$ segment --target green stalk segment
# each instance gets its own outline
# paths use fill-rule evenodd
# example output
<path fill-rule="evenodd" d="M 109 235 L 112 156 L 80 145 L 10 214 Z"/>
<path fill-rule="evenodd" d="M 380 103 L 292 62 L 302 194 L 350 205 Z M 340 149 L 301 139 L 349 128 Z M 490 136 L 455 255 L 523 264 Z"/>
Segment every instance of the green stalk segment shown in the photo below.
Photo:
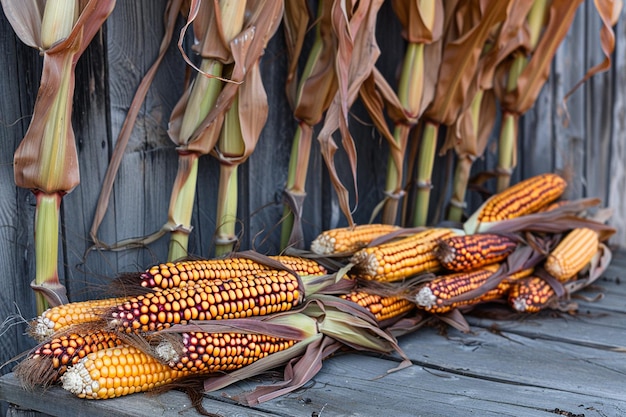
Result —
<path fill-rule="evenodd" d="M 463 210 L 465 206 L 465 197 L 471 169 L 475 157 L 467 154 L 458 154 L 457 163 L 455 170 L 453 186 L 453 192 L 450 203 L 451 203 L 448 215 L 448 220 L 456 222 L 462 222 Z M 479 90 L 474 97 L 470 108 L 472 123 L 474 141 L 479 142 L 480 112 L 484 94 L 484 90 Z"/>
<path fill-rule="evenodd" d="M 39 285 L 52 284 L 59 284 L 58 271 L 58 266 L 59 212 L 61 198 L 60 194 L 46 194 L 40 191 L 37 195 L 37 201 L 35 217 L 35 257 L 36 267 L 35 284 Z M 37 311 L 39 315 L 48 308 L 48 303 L 40 292 L 36 292 L 36 299 Z"/>
<path fill-rule="evenodd" d="M 196 153 L 179 154 L 179 163 L 176 181 L 172 193 L 172 198 L 170 204 L 170 211 L 171 211 L 169 223 L 178 228 L 171 233 L 169 246 L 168 261 L 174 261 L 188 256 L 188 243 L 196 189 L 197 180 L 198 162 L 199 159 Z"/>
<path fill-rule="evenodd" d="M 220 256 L 232 252 L 236 240 L 235 229 L 237 214 L 238 193 L 237 178 L 237 164 L 231 164 L 227 162 L 220 162 L 220 177 L 218 195 L 218 200 L 215 255 Z M 237 157 L 243 155 L 245 151 L 245 146 L 241 130 L 239 115 L 239 99 L 237 94 L 231 106 L 226 113 L 218 145 L 220 151 L 224 157 Z"/>
<path fill-rule="evenodd" d="M 290 157 L 288 175 L 286 186 L 287 193 L 300 195 L 304 197 L 306 195 L 305 186 L 311 146 L 311 134 L 312 128 L 309 126 L 304 127 L 309 133 L 303 138 L 303 126 L 300 122 L 294 135 L 294 139 Z M 286 248 L 289 244 L 289 242 L 294 225 L 294 215 L 290 208 L 286 205 L 283 212 L 283 221 L 281 231 L 281 248 Z"/>
<path fill-rule="evenodd" d="M 233 250 L 234 244 L 237 240 L 235 230 L 237 215 L 238 193 L 237 180 L 238 176 L 237 171 L 237 165 L 230 165 L 222 164 L 220 168 L 220 175 L 218 199 L 217 222 L 215 256 L 219 257 L 231 253 Z"/>
<path fill-rule="evenodd" d="M 403 188 L 403 161 L 409 134 L 417 119 L 423 94 L 424 82 L 424 43 L 409 43 L 405 55 L 398 87 L 398 97 L 404 109 L 413 120 L 405 125 L 397 125 L 394 130 L 394 139 L 400 146 L 401 154 L 394 157 L 391 153 L 389 159 L 385 193 L 389 196 L 382 213 L 382 222 L 388 224 L 395 224 L 398 212 L 399 201 Z"/>
<path fill-rule="evenodd" d="M 497 171 L 498 175 L 497 190 L 499 192 L 505 189 L 509 186 L 510 182 L 511 173 L 516 163 L 517 133 L 518 115 L 507 112 L 503 115 L 498 147 L 498 164 Z"/>
<path fill-rule="evenodd" d="M 430 194 L 432 186 L 431 181 L 432 170 L 433 170 L 439 125 L 433 122 L 426 122 L 424 126 L 424 131 L 420 145 L 419 156 L 419 162 L 417 180 L 417 187 L 416 202 L 413 223 L 415 227 L 426 225 L 427 221 Z"/>

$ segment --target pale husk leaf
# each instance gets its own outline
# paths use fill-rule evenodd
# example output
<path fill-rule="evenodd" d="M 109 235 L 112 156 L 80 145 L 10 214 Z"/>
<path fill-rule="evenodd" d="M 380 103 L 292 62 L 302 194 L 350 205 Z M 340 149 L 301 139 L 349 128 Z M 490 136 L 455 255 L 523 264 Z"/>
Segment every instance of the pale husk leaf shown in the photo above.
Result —
<path fill-rule="evenodd" d="M 45 0 L 23 0 L 19 1 L 11 0 L 0 0 L 4 13 L 16 34 L 22 42 L 31 47 L 38 48 L 42 48 L 41 33 L 41 26 L 43 13 L 45 6 Z"/>

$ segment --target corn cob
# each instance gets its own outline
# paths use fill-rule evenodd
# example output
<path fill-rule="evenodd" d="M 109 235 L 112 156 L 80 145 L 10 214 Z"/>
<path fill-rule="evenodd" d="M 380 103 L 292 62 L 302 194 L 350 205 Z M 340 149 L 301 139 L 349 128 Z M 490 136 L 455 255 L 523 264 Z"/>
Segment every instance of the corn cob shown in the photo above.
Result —
<path fill-rule="evenodd" d="M 518 281 L 513 284 L 509 292 L 508 301 L 510 306 L 515 310 L 519 312 L 533 313 L 539 311 L 547 306 L 550 302 L 556 298 L 556 294 L 553 288 L 543 279 L 539 277 L 533 276 Z"/>
<path fill-rule="evenodd" d="M 104 311 L 125 301 L 127 298 L 108 298 L 108 299 L 69 303 L 50 308 L 44 312 L 34 320 L 30 324 L 28 332 L 34 338 L 39 341 L 43 341 L 51 336 L 56 332 L 67 328 L 72 325 L 84 323 L 97 320 Z"/>
<path fill-rule="evenodd" d="M 415 307 L 414 303 L 404 298 L 397 296 L 384 296 L 373 294 L 360 290 L 356 290 L 346 294 L 339 295 L 342 298 L 351 301 L 365 308 L 372 313 L 378 322 L 398 317 L 408 312 Z"/>
<path fill-rule="evenodd" d="M 273 353 L 284 350 L 294 345 L 296 341 L 287 339 L 274 337 L 262 334 L 217 333 L 195 332 L 181 334 L 180 346 L 173 344 L 171 340 L 163 340 L 155 349 L 157 357 L 174 369 L 196 373 L 205 373 L 226 372 L 241 368 Z"/>
<path fill-rule="evenodd" d="M 276 260 L 293 271 L 301 275 L 310 275 L 315 276 L 324 275 L 328 273 L 325 267 L 320 264 L 316 261 L 312 259 L 298 257 L 285 255 L 280 255 L 276 256 L 269 256 L 269 258 Z"/>
<path fill-rule="evenodd" d="M 355 253 L 351 259 L 360 278 L 385 282 L 392 281 L 397 281 L 419 273 L 432 272 L 439 270 L 441 266 L 435 255 L 435 248 L 440 240 L 453 235 L 452 229 L 443 228 L 432 228 L 407 237 L 399 239 L 377 246 L 365 248 Z"/>
<path fill-rule="evenodd" d="M 559 200 L 554 202 L 553 202 L 546 205 L 539 209 L 538 212 L 548 212 L 554 210 L 563 206 L 571 202 L 568 200 Z"/>
<path fill-rule="evenodd" d="M 499 262 L 506 258 L 516 247 L 516 243 L 512 238 L 502 235 L 483 233 L 478 234 L 462 235 L 449 237 L 440 241 L 435 252 L 438 259 L 444 268 L 455 271 L 467 271 L 479 268 L 483 266 Z"/>
<path fill-rule="evenodd" d="M 478 214 L 477 220 L 480 222 L 494 222 L 513 218 L 532 213 L 538 211 L 541 207 L 546 205 L 559 198 L 564 191 L 567 185 L 566 181 L 557 174 L 549 173 L 529 178 L 516 184 L 493 196 L 485 203 Z"/>
<path fill-rule="evenodd" d="M 242 257 L 234 257 L 221 259 L 201 260 L 196 260 L 162 263 L 151 267 L 140 276 L 142 287 L 163 289 L 177 287 L 205 279 L 225 279 L 248 277 L 253 276 L 262 271 L 269 271 L 271 268 L 261 263 Z M 281 263 L 295 272 L 304 275 L 322 275 L 326 273 L 326 269 L 313 260 L 289 256 L 272 256 L 271 258 Z"/>
<path fill-rule="evenodd" d="M 145 392 L 172 382 L 190 374 L 187 372 L 173 369 L 134 347 L 123 345 L 123 346 L 101 350 L 89 354 L 80 360 L 76 365 L 69 367 L 61 379 L 64 388 L 81 398 L 94 399 L 104 399 L 118 397 L 137 392 Z"/>
<path fill-rule="evenodd" d="M 131 298 L 106 314 L 111 328 L 124 331 L 128 333 L 153 331 L 167 328 L 174 324 L 183 324 L 191 320 L 203 320 L 237 318 L 265 315 L 281 311 L 287 311 L 301 302 L 301 286 L 298 278 L 286 271 L 261 271 L 253 277 L 233 278 L 226 280 L 215 279 L 199 281 L 192 286 L 171 288 L 156 292 L 151 292 Z"/>
<path fill-rule="evenodd" d="M 456 273 L 439 277 L 423 286 L 415 297 L 415 302 L 417 306 L 431 313 L 446 313 L 456 308 L 478 304 L 499 299 L 506 295 L 513 283 L 532 274 L 533 268 L 524 269 L 508 275 L 501 280 L 496 287 L 485 292 L 479 296 L 462 300 L 452 300 L 484 285 L 489 277 L 498 269 L 500 265 L 489 265 L 477 270 Z"/>
<path fill-rule="evenodd" d="M 38 385 L 47 386 L 56 381 L 66 371 L 67 367 L 75 364 L 88 354 L 100 350 L 120 346 L 123 342 L 115 334 L 101 331 L 94 331 L 89 333 L 73 333 L 59 336 L 35 348 L 14 370 L 23 385 L 28 387 Z"/>
<path fill-rule="evenodd" d="M 351 254 L 361 249 L 366 246 L 375 239 L 399 229 L 397 226 L 382 224 L 368 224 L 366 225 L 358 225 L 353 228 L 348 227 L 331 229 L 323 232 L 314 239 L 311 244 L 310 250 L 315 253 L 325 255 L 342 253 Z"/>
<path fill-rule="evenodd" d="M 598 235 L 594 230 L 587 228 L 576 228 L 569 232 L 549 255 L 546 260 L 544 267 L 548 273 L 549 273 L 560 281 L 564 282 L 572 278 L 588 264 L 599 249 L 599 239 Z"/>

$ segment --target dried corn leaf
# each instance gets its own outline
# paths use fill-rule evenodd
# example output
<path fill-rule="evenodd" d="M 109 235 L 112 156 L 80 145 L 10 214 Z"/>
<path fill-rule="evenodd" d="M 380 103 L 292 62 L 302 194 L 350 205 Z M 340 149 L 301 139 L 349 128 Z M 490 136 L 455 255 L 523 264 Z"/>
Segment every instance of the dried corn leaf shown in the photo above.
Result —
<path fill-rule="evenodd" d="M 454 122 L 466 101 L 466 95 L 476 74 L 480 57 L 485 43 L 494 27 L 502 22 L 506 17 L 507 11 L 511 4 L 511 0 L 504 1 L 492 0 L 483 0 L 479 3 L 474 3 L 473 13 L 481 12 L 481 18 L 472 26 L 458 36 L 444 44 L 443 51 L 443 56 L 439 70 L 437 85 L 437 92 L 432 103 L 425 111 L 424 116 L 439 123 L 450 125 Z"/>
<path fill-rule="evenodd" d="M 335 70 L 335 59 L 337 51 L 337 41 L 332 26 L 332 2 L 321 2 L 316 27 L 317 35 L 320 39 L 314 44 L 307 61 L 307 65 L 300 77 L 290 84 L 288 79 L 287 88 L 288 96 L 296 119 L 312 127 L 321 121 L 324 113 L 330 105 L 337 91 L 338 85 Z"/>
<path fill-rule="evenodd" d="M 293 92 L 298 84 L 296 74 L 300 57 L 308 28 L 311 14 L 306 0 L 285 0 L 285 7 L 283 15 L 283 23 L 285 35 L 285 40 L 289 62 L 287 73 L 286 90 L 289 92 Z M 288 99 L 293 100 L 293 94 L 288 93 Z"/>
<path fill-rule="evenodd" d="M 622 10 L 623 5 L 623 1 L 619 0 L 594 0 L 594 4 L 603 23 L 600 33 L 601 47 L 604 54 L 605 58 L 602 62 L 589 69 L 585 75 L 564 97 L 564 101 L 581 85 L 597 73 L 605 71 L 609 69 L 611 65 L 611 55 L 615 48 L 615 35 L 611 27 L 616 25 Z"/>
<path fill-rule="evenodd" d="M 210 111 L 191 136 L 187 143 L 180 143 L 180 131 L 182 120 L 187 105 L 188 91 L 181 99 L 172 112 L 169 131 L 170 138 L 184 150 L 201 154 L 206 154 L 213 150 L 219 138 L 219 134 L 223 121 L 225 111 L 230 107 L 241 85 L 246 79 L 248 74 L 254 74 L 258 69 L 257 64 L 263 53 L 267 44 L 279 25 L 283 9 L 283 3 L 266 0 L 260 0 L 255 2 L 248 2 L 255 7 L 247 12 L 247 18 L 244 24 L 244 29 L 231 41 L 230 46 L 234 62 L 231 77 L 221 91 L 214 108 Z M 249 121 L 249 139 L 256 131 L 260 118 Z M 257 83 L 255 88 L 259 88 Z"/>
<path fill-rule="evenodd" d="M 31 47 L 38 48 L 42 47 L 41 34 L 41 26 L 43 14 L 45 6 L 45 0 L 24 0 L 20 1 L 8 0 L 0 0 L 6 17 L 16 34 L 22 42 Z"/>
<path fill-rule="evenodd" d="M 44 52 L 44 62 L 41 81 L 31 123 L 14 156 L 15 183 L 21 187 L 40 190 L 48 193 L 61 192 L 69 192 L 79 184 L 79 170 L 73 129 L 71 125 L 72 99 L 74 88 L 74 69 L 77 61 L 113 9 L 116 1 L 101 1 L 91 0 L 86 4 L 68 37 Z M 34 33 L 30 40 L 37 39 Z M 17 10 L 9 7 L 9 12 Z M 33 11 L 29 16 L 35 16 Z"/>
<path fill-rule="evenodd" d="M 356 99 L 362 84 L 369 76 L 380 53 L 375 37 L 375 30 L 377 13 L 383 2 L 379 0 L 358 2 L 353 5 L 350 1 L 342 0 L 334 3 L 332 12 L 333 24 L 338 41 L 338 50 L 336 62 L 336 69 L 339 89 L 330 106 L 322 129 L 318 137 L 321 146 L 321 150 L 329 172 L 332 183 L 339 199 L 339 204 L 350 225 L 354 224 L 351 213 L 349 193 L 339 177 L 334 162 L 334 155 L 339 148 L 331 136 L 338 128 L 341 133 L 343 148 L 347 155 L 350 166 L 355 193 L 355 199 L 358 205 L 358 188 L 356 182 L 356 165 L 357 161 L 355 144 L 348 128 L 348 115 L 349 109 Z"/>
<path fill-rule="evenodd" d="M 548 78 L 552 60 L 560 44 L 567 34 L 575 16 L 577 9 L 583 0 L 553 0 L 550 6 L 548 22 L 527 66 L 523 70 L 517 80 L 516 88 L 511 91 L 507 92 L 505 87 L 507 83 L 501 82 L 496 84 L 496 91 L 505 109 L 518 114 L 523 114 L 534 105 L 537 97 Z"/>
<path fill-rule="evenodd" d="M 412 0 L 392 0 L 392 6 L 403 28 L 402 36 L 409 42 L 429 44 L 440 38 L 443 32 L 443 13 L 440 12 L 446 7 L 454 7 L 451 2 L 440 0 L 427 0 L 430 4 L 426 4 L 432 13 L 432 15 L 426 15 L 424 7 L 421 7 L 420 1 Z"/>

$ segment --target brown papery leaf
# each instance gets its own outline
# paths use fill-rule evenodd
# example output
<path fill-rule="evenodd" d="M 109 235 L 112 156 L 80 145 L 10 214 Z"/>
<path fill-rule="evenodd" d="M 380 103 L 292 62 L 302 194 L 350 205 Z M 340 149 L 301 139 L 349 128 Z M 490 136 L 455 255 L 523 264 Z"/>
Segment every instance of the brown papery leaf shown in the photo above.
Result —
<path fill-rule="evenodd" d="M 562 41 L 565 37 L 575 16 L 578 7 L 583 0 L 553 0 L 550 7 L 548 23 L 538 44 L 528 64 L 521 73 L 517 80 L 516 88 L 501 98 L 503 107 L 518 114 L 523 114 L 534 105 L 537 97 L 548 78 L 553 57 Z"/>
<path fill-rule="evenodd" d="M 526 17 L 535 0 L 513 0 L 506 17 L 499 30 L 495 40 L 491 42 L 491 47 L 481 60 L 477 78 L 478 87 L 487 90 L 493 88 L 495 70 L 500 63 L 518 49 L 527 50 L 530 48 L 530 37 L 526 24 Z"/>
<path fill-rule="evenodd" d="M 432 27 L 426 23 L 421 11 L 418 0 L 392 0 L 392 6 L 403 28 L 402 36 L 409 42 L 414 43 L 431 43 L 441 37 L 443 32 L 443 18 L 444 14 L 436 12 L 434 15 L 434 21 Z M 444 0 L 427 0 L 434 2 L 433 8 L 437 11 L 443 11 L 444 7 Z M 453 2 L 446 2 L 445 7 L 455 7 L 448 4 Z"/>
<path fill-rule="evenodd" d="M 358 203 L 358 193 L 356 181 L 356 165 L 357 161 L 355 144 L 348 128 L 348 111 L 355 100 L 363 82 L 369 77 L 380 53 L 375 37 L 376 16 L 383 2 L 379 0 L 358 2 L 353 10 L 350 1 L 336 1 L 333 7 L 333 24 L 339 44 L 336 66 L 339 88 L 327 113 L 323 128 L 318 137 L 321 147 L 322 154 L 328 168 L 332 183 L 338 195 L 340 206 L 350 225 L 354 224 L 351 213 L 348 191 L 342 183 L 334 165 L 334 154 L 338 148 L 331 135 L 339 128 L 341 133 L 343 149 L 346 151 L 350 165 L 357 203 Z"/>
<path fill-rule="evenodd" d="M 72 102 L 75 79 L 74 69 L 77 61 L 114 7 L 115 0 L 103 1 L 91 0 L 82 11 L 78 20 L 67 38 L 59 42 L 45 52 L 42 76 L 31 123 L 14 156 L 14 170 L 16 186 L 40 190 L 48 193 L 69 192 L 79 184 L 79 171 L 74 134 L 71 124 Z"/>
<path fill-rule="evenodd" d="M 311 14 L 306 0 L 285 0 L 285 7 L 283 15 L 283 23 L 288 60 L 288 65 L 286 85 L 287 96 L 292 108 L 294 108 L 296 89 L 298 84 L 297 75 L 298 65 L 309 24 Z"/>
<path fill-rule="evenodd" d="M 225 113 L 231 105 L 238 90 L 249 74 L 254 73 L 254 69 L 264 52 L 266 46 L 278 27 L 283 10 L 283 3 L 267 0 L 260 0 L 247 3 L 255 7 L 245 14 L 250 17 L 245 22 L 243 31 L 231 41 L 234 63 L 230 80 L 223 88 L 219 95 L 215 106 L 208 114 L 192 135 L 189 141 L 182 148 L 191 151 L 206 154 L 212 151 L 219 138 L 219 134 Z M 183 96 L 172 113 L 169 132 L 172 140 L 177 141 L 180 130 L 180 123 L 185 110 L 186 101 Z M 247 131 L 253 135 L 256 129 L 249 127 Z"/>
<path fill-rule="evenodd" d="M 468 156 L 475 157 L 479 157 L 483 154 L 487 144 L 497 117 L 497 108 L 495 96 L 493 90 L 484 91 L 480 106 L 480 116 L 477 129 L 476 128 L 470 107 L 466 108 L 458 117 L 452 129 L 448 129 L 445 143 L 440 150 L 440 154 L 445 154 L 448 150 L 453 149 L 459 157 Z"/>
<path fill-rule="evenodd" d="M 481 4 L 484 9 L 484 13 L 478 23 L 458 38 L 444 45 L 442 61 L 439 70 L 439 77 L 437 83 L 437 92 L 432 103 L 426 110 L 424 116 L 439 123 L 449 125 L 455 121 L 465 102 L 467 93 L 476 73 L 480 57 L 485 43 L 493 27 L 503 21 L 506 17 L 506 13 L 511 1 L 485 0 Z"/>
<path fill-rule="evenodd" d="M 10 0 L 0 0 L 4 13 L 16 34 L 22 42 L 31 47 L 36 48 L 41 48 L 42 44 L 41 37 L 41 26 L 43 14 L 45 6 L 45 0 L 24 0 L 20 1 Z"/>
<path fill-rule="evenodd" d="M 359 92 L 361 100 L 378 131 L 381 132 L 391 146 L 399 151 L 401 146 L 394 140 L 392 132 L 390 131 L 386 121 L 384 109 L 385 103 L 390 104 L 385 98 L 390 99 L 394 102 L 389 108 L 392 120 L 397 123 L 409 119 L 404 113 L 402 106 L 397 96 L 393 90 L 382 76 L 376 68 L 363 83 Z M 385 94 L 391 94 L 391 96 L 385 96 Z"/>
<path fill-rule="evenodd" d="M 321 2 L 316 30 L 320 32 L 321 48 L 317 50 L 311 50 L 310 53 L 316 53 L 315 60 L 312 64 L 312 68 L 306 68 L 299 81 L 292 86 L 287 85 L 288 92 L 293 88 L 293 108 L 296 119 L 312 126 L 320 121 L 330 105 L 338 89 L 337 78 L 335 71 L 335 59 L 337 51 L 337 42 L 332 25 L 332 8 L 333 2 Z"/>
<path fill-rule="evenodd" d="M 611 55 L 615 48 L 615 35 L 612 28 L 616 24 L 621 12 L 623 5 L 622 0 L 595 0 L 594 4 L 603 23 L 603 25 L 600 31 L 601 47 L 604 54 L 605 58 L 602 62 L 589 69 L 585 75 L 564 97 L 564 102 L 581 85 L 597 73 L 605 71 L 609 69 L 611 65 Z"/>

